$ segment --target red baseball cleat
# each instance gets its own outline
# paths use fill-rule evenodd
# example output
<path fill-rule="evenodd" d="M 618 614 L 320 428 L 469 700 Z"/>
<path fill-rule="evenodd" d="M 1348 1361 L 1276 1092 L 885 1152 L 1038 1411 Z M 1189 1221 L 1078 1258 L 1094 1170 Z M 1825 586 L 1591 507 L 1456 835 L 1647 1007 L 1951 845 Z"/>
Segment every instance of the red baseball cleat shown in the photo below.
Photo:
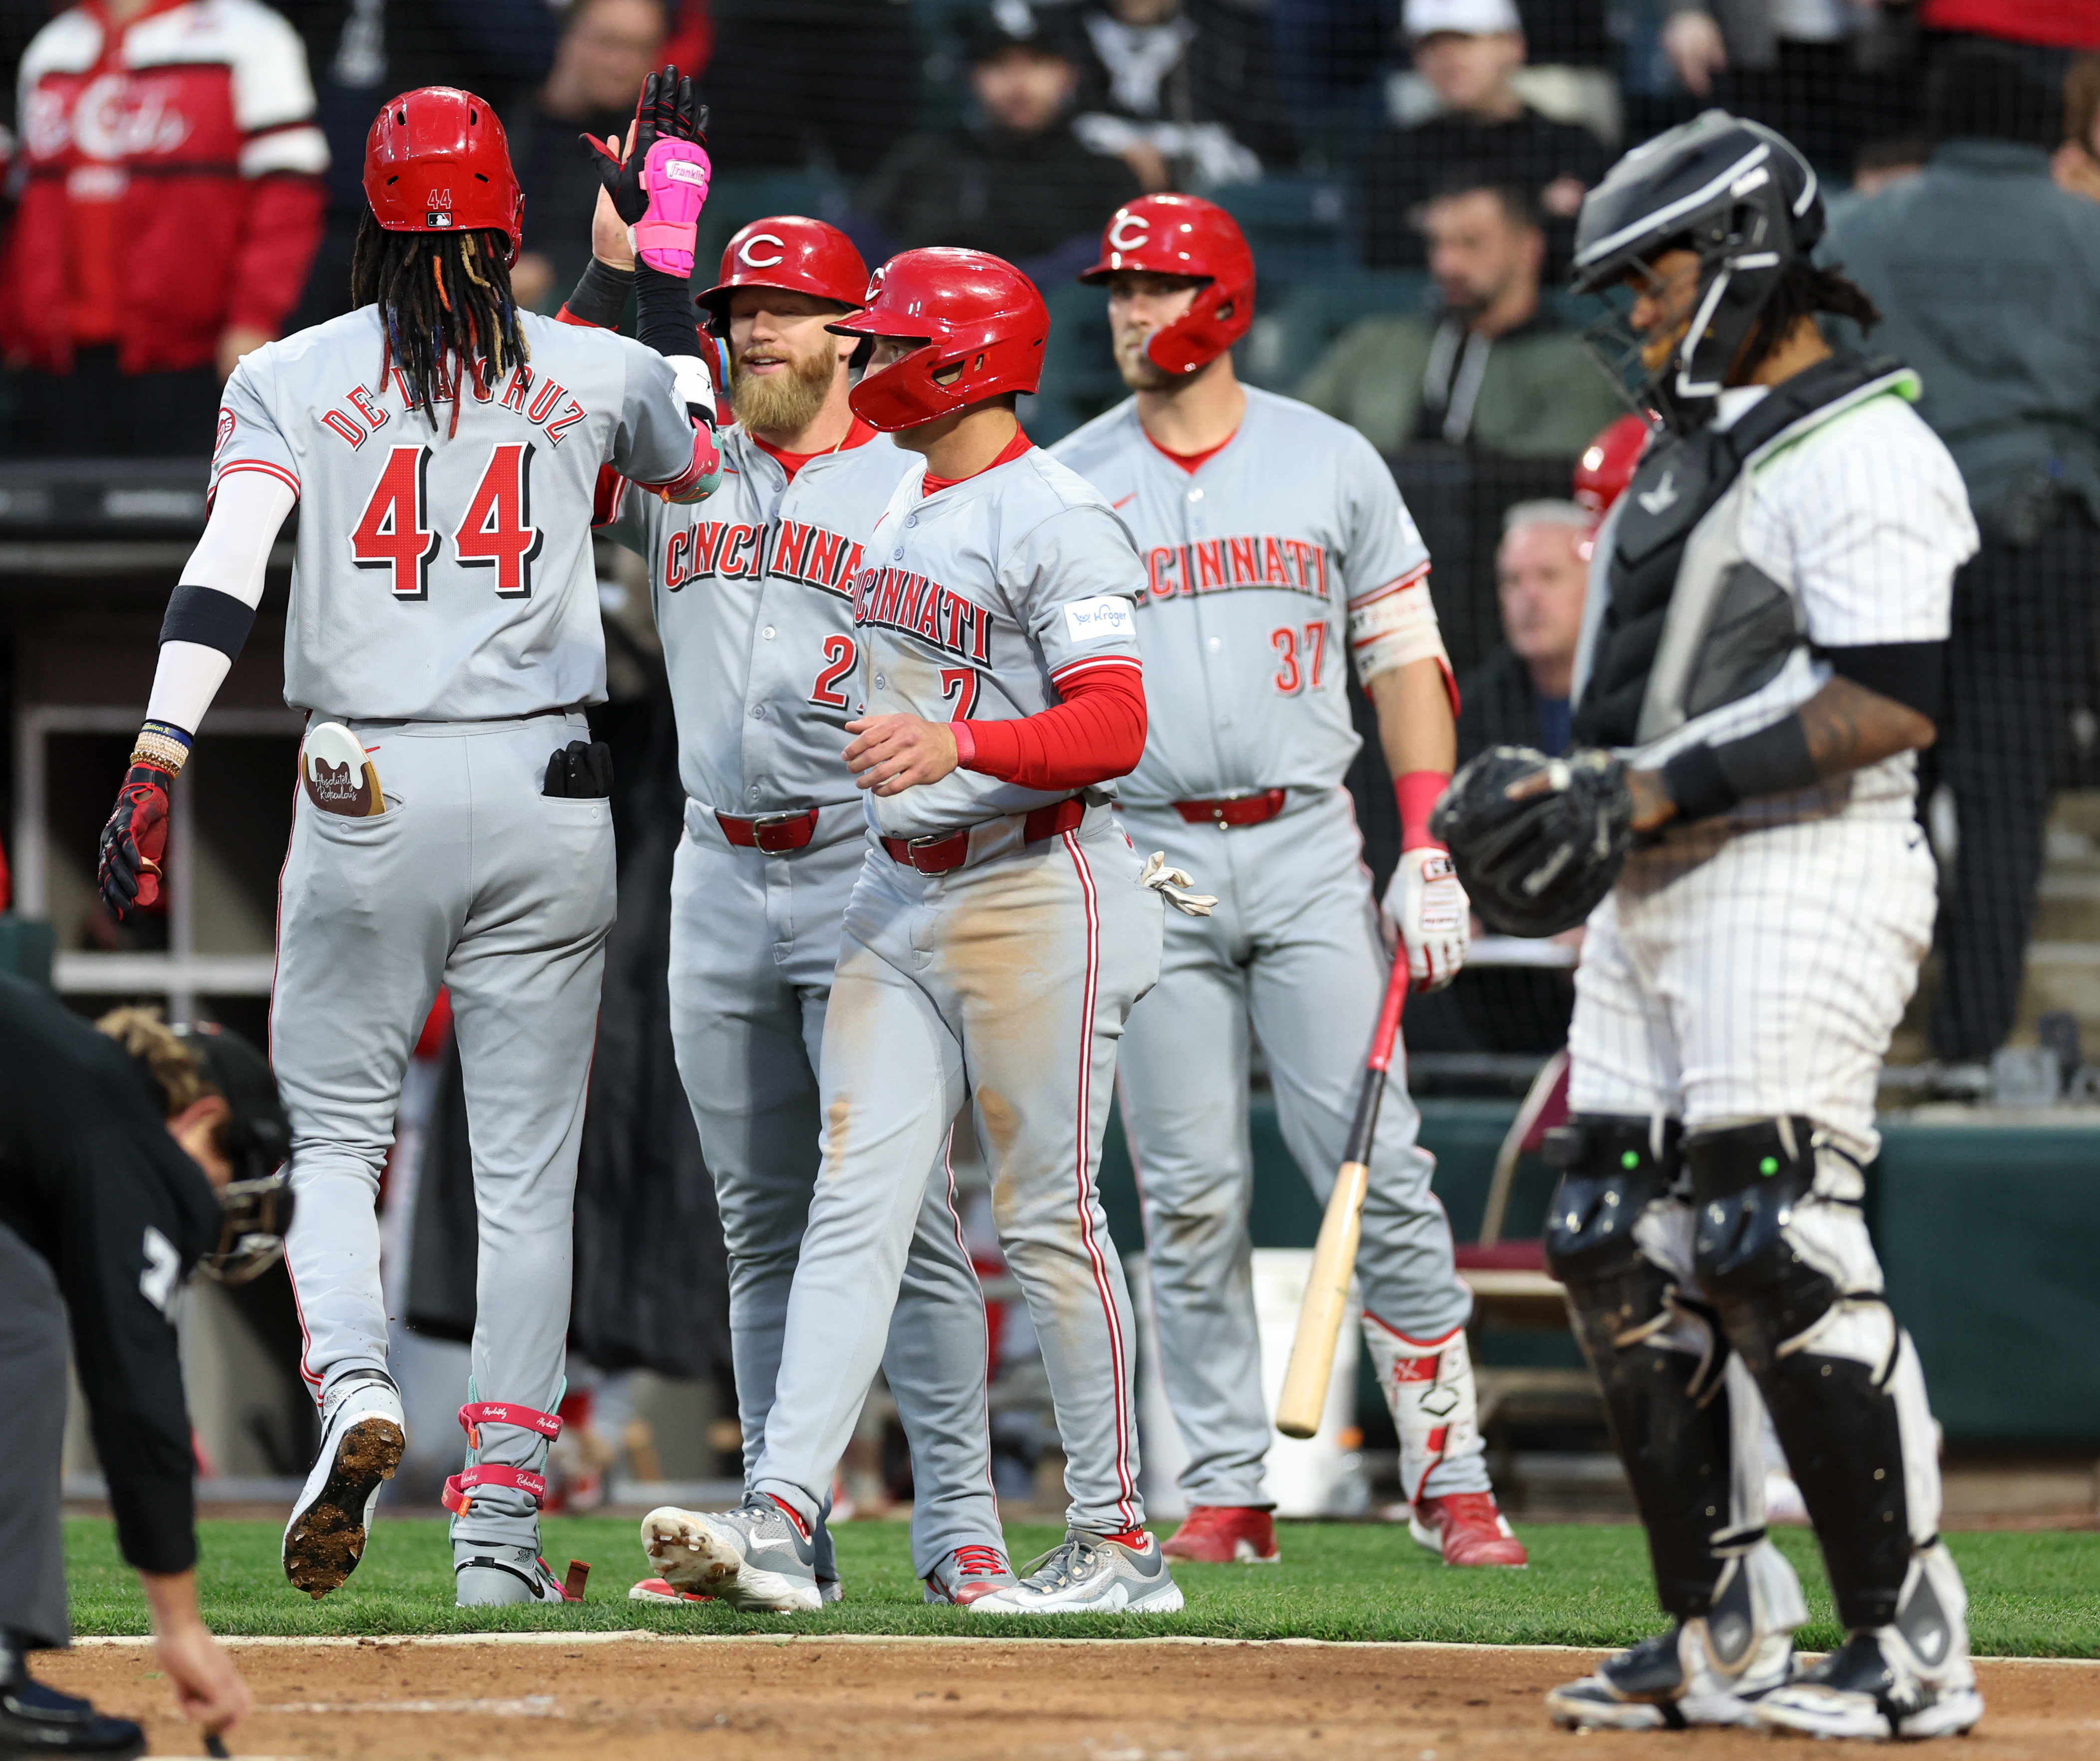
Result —
<path fill-rule="evenodd" d="M 1201 1563 L 1273 1564 L 1280 1560 L 1272 1515 L 1268 1509 L 1242 1507 L 1205 1507 L 1195 1506 L 1172 1538 L 1162 1544 L 1162 1551 L 1170 1557 Z"/>
<path fill-rule="evenodd" d="M 676 1588 L 663 1578 L 642 1580 L 633 1586 L 628 1594 L 630 1601 L 676 1604 L 712 1604 L 715 1599 L 709 1596 Z"/>
<path fill-rule="evenodd" d="M 1416 1499 L 1409 1523 L 1413 1538 L 1424 1547 L 1440 1551 L 1446 1565 L 1468 1567 L 1527 1567 L 1529 1555 L 1500 1512 L 1493 1493 L 1459 1493 Z"/>

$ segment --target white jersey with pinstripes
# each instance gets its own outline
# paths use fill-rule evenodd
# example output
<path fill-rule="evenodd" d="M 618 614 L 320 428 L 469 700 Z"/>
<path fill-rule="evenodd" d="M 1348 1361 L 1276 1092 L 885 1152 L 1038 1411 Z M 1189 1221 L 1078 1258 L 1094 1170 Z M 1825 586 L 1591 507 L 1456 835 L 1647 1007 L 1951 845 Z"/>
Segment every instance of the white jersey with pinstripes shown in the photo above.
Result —
<path fill-rule="evenodd" d="M 1815 695 L 1833 674 L 1821 649 L 1943 641 L 1949 636 L 1952 575 L 1977 550 L 1979 539 L 1961 474 L 1946 446 L 1911 408 L 1917 378 L 1908 374 L 1800 431 L 1787 430 L 1752 456 L 1721 507 L 1734 505 L 1733 541 L 1740 553 L 1795 598 L 1807 645 L 1796 650 L 1776 676 L 1753 694 L 1693 717 L 1665 736 L 1621 753 L 1630 763 L 1652 769 L 1692 744 L 1723 743 L 1770 726 Z M 1860 817 L 1908 819 L 1916 790 L 1916 754 L 1906 752 L 1803 792 L 1746 800 L 1731 812 L 1732 821 L 1754 825 L 1838 810 Z M 1723 428 L 1740 420 L 1767 394 L 1762 386 L 1724 391 L 1715 419 Z"/>
<path fill-rule="evenodd" d="M 1245 416 L 1230 441 L 1190 473 L 1166 456 L 1145 436 L 1132 399 L 1058 443 L 1052 454 L 1093 484 L 1135 532 L 1146 570 L 1137 623 L 1145 641 L 1150 730 L 1140 767 L 1121 788 L 1125 801 L 1142 806 L 1282 787 L 1315 791 L 1339 786 L 1359 747 L 1347 698 L 1348 615 L 1387 594 L 1427 594 L 1428 555 L 1388 466 L 1356 430 L 1301 403 L 1249 387 Z"/>
<path fill-rule="evenodd" d="M 247 355 L 228 381 L 220 408 L 212 487 L 236 471 L 262 470 L 291 487 L 301 504 L 285 646 L 285 699 L 291 705 L 359 719 L 468 721 L 517 717 L 603 700 L 606 667 L 590 532 L 593 491 L 602 462 L 639 481 L 673 483 L 693 466 L 694 427 L 665 359 L 630 338 L 526 314 L 519 320 L 532 358 L 490 384 L 470 383 L 457 407 L 441 398 L 434 421 L 410 401 L 399 372 L 386 370 L 378 309 L 369 305 Z"/>
<path fill-rule="evenodd" d="M 924 497 L 923 470 L 907 471 L 864 540 L 865 563 L 855 582 L 853 607 L 868 714 L 907 713 L 933 721 L 1020 719 L 1057 706 L 1060 682 L 1105 666 L 1140 666 L 1132 608 L 1145 581 L 1130 531 L 1093 488 L 1042 449 L 1033 448 L 1006 462 Z M 938 781 L 886 797 L 868 796 L 870 812 L 882 834 L 907 837 L 944 832 L 1052 803 L 1074 792 L 1035 790 L 960 769 Z M 1092 792 L 1109 799 L 1112 785 Z"/>

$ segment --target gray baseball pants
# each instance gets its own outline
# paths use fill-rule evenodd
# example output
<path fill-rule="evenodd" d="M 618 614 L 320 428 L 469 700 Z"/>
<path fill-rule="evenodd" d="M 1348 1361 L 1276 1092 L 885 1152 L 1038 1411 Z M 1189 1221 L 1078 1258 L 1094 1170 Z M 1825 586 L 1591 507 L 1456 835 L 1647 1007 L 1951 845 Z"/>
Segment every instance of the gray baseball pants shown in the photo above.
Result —
<path fill-rule="evenodd" d="M 1113 1534 L 1140 1525 L 1132 1328 L 1127 1288 L 1097 1194 L 1097 1174 L 1123 1021 L 1158 973 L 1161 902 L 1138 884 L 1137 860 L 1108 808 L 1096 806 L 1075 830 L 1025 845 L 1018 815 L 973 829 L 973 862 L 943 875 L 925 876 L 871 848 L 852 897 L 824 1034 L 820 1088 L 824 1154 L 788 1305 L 777 1397 L 752 1483 L 815 1520 L 882 1352 L 923 1205 L 925 1176 L 966 1097 L 992 1178 L 994 1218 L 1039 1340 L 1065 1454 L 1070 1527 Z"/>
<path fill-rule="evenodd" d="M 605 942 L 614 918 L 614 837 L 609 802 L 543 795 L 549 757 L 589 732 L 580 711 L 479 722 L 350 722 L 371 755 L 389 805 L 384 814 L 357 820 L 323 813 L 301 792 L 282 882 L 271 1052 L 293 1128 L 292 1181 L 298 1203 L 286 1251 L 306 1339 L 301 1370 L 317 1399 L 346 1370 L 386 1366 L 387 1322 L 375 1203 L 409 1055 L 440 985 L 449 986 L 463 1071 L 479 1229 L 476 1324 L 470 1360 L 474 1397 L 552 1411 L 562 1392 L 571 1282 L 573 1195 Z M 522 1491 L 488 1485 L 452 1525 L 455 1540 L 518 1546 L 536 1540 L 536 1503 Z M 525 1427 L 483 1424 L 479 1462 L 541 1471 L 547 1441 Z"/>
<path fill-rule="evenodd" d="M 1124 823 L 1140 850 L 1162 850 L 1220 903 L 1208 919 L 1168 913 L 1160 983 L 1131 1016 L 1118 1080 L 1123 1114 L 1140 1187 L 1163 1379 L 1191 1459 L 1180 1480 L 1193 1505 L 1266 1507 L 1263 1466 L 1272 1431 L 1262 1394 L 1248 1224 L 1254 1170 L 1248 1121 L 1250 1034 L 1259 1037 L 1268 1061 L 1284 1140 L 1323 1205 L 1340 1163 L 1389 969 L 1349 796 L 1339 789 L 1294 793 L 1282 814 L 1261 825 L 1229 828 L 1186 822 L 1171 807 L 1125 807 Z M 1419 1121 L 1396 1056 L 1374 1138 L 1357 1264 L 1369 1339 L 1379 1348 L 1378 1323 L 1411 1341 L 1440 1340 L 1470 1317 L 1471 1295 L 1454 1270 L 1449 1220 L 1430 1185 L 1435 1161 L 1417 1142 Z M 1423 1489 L 1431 1495 L 1490 1490 L 1478 1448 L 1436 1463 Z"/>
<path fill-rule="evenodd" d="M 760 1457 L 774 1403 L 791 1291 L 820 1163 L 819 1059 L 846 909 L 867 850 L 865 810 L 858 801 L 823 808 L 810 845 L 778 855 L 730 845 L 711 810 L 690 801 L 673 871 L 669 987 L 673 1044 L 716 1192 L 729 1252 L 731 1341 L 748 1476 Z M 953 1206 L 944 1135 L 931 1156 L 882 1359 L 911 1449 L 915 1490 L 911 1541 L 915 1571 L 924 1578 L 957 1547 L 1001 1543 L 990 1472 L 986 1320 L 983 1297 Z"/>

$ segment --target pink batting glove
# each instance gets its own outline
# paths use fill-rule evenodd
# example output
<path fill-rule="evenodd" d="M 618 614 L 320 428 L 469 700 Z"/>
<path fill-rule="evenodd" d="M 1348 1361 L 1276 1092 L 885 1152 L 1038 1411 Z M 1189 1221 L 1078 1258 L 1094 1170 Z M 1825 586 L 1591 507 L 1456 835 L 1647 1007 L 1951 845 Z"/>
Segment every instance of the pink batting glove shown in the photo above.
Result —
<path fill-rule="evenodd" d="M 631 229 L 636 255 L 654 271 L 690 278 L 693 267 L 698 219 L 704 206 L 711 180 L 711 162 L 705 148 L 695 142 L 660 138 L 650 148 L 641 179 L 650 205 L 643 216 Z"/>

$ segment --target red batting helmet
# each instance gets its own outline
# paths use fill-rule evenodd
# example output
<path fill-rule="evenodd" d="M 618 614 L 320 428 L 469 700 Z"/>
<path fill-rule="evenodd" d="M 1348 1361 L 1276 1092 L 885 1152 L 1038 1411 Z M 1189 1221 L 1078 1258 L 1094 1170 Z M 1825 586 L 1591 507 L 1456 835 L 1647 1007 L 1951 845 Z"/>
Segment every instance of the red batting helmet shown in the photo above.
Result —
<path fill-rule="evenodd" d="M 1619 417 L 1595 436 L 1582 454 L 1573 474 L 1573 498 L 1601 519 L 1626 488 L 1648 441 L 1652 426 L 1642 417 L 1631 413 Z"/>
<path fill-rule="evenodd" d="M 386 103 L 368 134 L 362 181 L 377 223 L 388 231 L 440 232 L 488 228 L 505 233 L 514 259 L 522 234 L 523 199 L 510 158 L 505 132 L 493 110 L 477 95 L 453 87 L 433 86 L 405 92 Z"/>
<path fill-rule="evenodd" d="M 1206 280 L 1186 314 L 1149 338 L 1145 352 L 1154 365 L 1172 374 L 1192 373 L 1224 352 L 1249 330 L 1255 312 L 1255 265 L 1244 236 L 1230 214 L 1214 203 L 1191 195 L 1167 194 L 1144 196 L 1118 208 L 1104 230 L 1101 260 L 1079 277 L 1083 283 L 1100 283 L 1118 271 L 1144 271 Z"/>
<path fill-rule="evenodd" d="M 941 247 L 906 250 L 876 270 L 867 287 L 866 308 L 826 326 L 840 334 L 920 341 L 924 344 L 887 367 L 866 374 L 850 394 L 854 413 L 881 432 L 893 432 L 920 426 L 1002 392 L 1034 392 L 1039 386 L 1050 319 L 1044 301 L 1030 278 L 1004 260 L 975 250 Z"/>
<path fill-rule="evenodd" d="M 790 289 L 858 309 L 863 302 L 869 274 L 859 253 L 845 233 L 824 222 L 798 215 L 781 215 L 755 220 L 733 236 L 722 254 L 718 284 L 697 296 L 696 302 L 708 313 L 713 329 L 726 330 L 731 292 L 747 287 Z"/>

